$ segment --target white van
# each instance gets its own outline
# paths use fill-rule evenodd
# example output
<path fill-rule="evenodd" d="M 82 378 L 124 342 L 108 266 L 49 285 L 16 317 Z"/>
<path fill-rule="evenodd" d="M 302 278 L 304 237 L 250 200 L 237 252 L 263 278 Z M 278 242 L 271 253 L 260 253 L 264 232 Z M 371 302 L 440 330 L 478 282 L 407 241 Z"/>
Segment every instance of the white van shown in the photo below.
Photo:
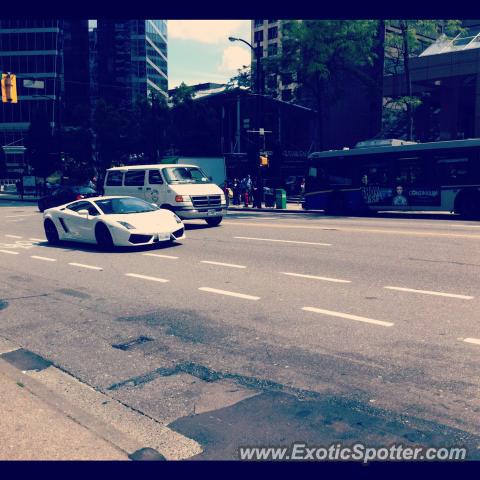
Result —
<path fill-rule="evenodd" d="M 114 195 L 125 195 L 137 197 L 156 204 L 160 207 L 174 211 L 182 219 L 205 219 L 209 226 L 218 226 L 227 212 L 224 192 L 216 185 L 210 179 L 198 166 L 185 164 L 156 164 L 154 165 L 137 165 L 111 168 L 107 170 L 104 185 L 104 194 L 109 196 Z"/>

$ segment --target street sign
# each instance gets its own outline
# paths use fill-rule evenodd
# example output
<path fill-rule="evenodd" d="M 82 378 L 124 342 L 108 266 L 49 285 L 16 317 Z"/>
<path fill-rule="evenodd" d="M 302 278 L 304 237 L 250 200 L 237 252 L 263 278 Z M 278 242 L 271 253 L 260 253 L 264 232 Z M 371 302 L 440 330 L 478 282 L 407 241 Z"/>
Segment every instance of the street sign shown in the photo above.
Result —
<path fill-rule="evenodd" d="M 23 86 L 26 88 L 43 89 L 45 85 L 45 83 L 44 81 L 28 79 L 24 79 L 23 82 Z"/>

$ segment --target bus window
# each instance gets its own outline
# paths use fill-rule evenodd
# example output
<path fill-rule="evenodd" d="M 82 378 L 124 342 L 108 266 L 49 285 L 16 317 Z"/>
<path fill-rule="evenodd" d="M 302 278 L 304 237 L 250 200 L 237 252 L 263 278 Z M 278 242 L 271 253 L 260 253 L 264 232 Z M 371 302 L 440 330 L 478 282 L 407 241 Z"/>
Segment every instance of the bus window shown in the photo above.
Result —
<path fill-rule="evenodd" d="M 397 174 L 396 179 L 396 183 L 408 186 L 425 185 L 427 182 L 427 162 L 419 157 L 412 158 L 402 158 L 398 159 L 396 167 Z"/>
<path fill-rule="evenodd" d="M 454 159 L 441 159 L 437 161 L 437 177 L 440 185 L 460 185 L 469 183 L 470 171 L 468 158 L 456 158 Z"/>
<path fill-rule="evenodd" d="M 361 182 L 362 186 L 373 185 L 379 185 L 384 186 L 388 185 L 392 181 L 391 174 L 391 170 L 388 163 L 384 161 L 385 162 L 379 163 L 370 163 L 364 164 L 360 173 Z"/>

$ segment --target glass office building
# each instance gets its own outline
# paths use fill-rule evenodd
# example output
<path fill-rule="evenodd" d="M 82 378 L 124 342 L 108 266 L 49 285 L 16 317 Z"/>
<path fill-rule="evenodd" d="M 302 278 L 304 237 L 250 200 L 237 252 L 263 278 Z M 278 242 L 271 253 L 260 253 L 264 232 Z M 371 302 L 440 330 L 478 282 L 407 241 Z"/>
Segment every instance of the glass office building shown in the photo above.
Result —
<path fill-rule="evenodd" d="M 137 98 L 145 98 L 155 93 L 167 98 L 168 94 L 167 30 L 166 20 L 103 20 L 97 22 L 98 88 L 100 97 L 113 103 L 126 105 L 133 104 Z"/>
<path fill-rule="evenodd" d="M 0 104 L 0 146 L 6 146 L 8 171 L 22 173 L 24 166 L 24 159 L 22 148 L 27 131 L 33 117 L 40 115 L 48 119 L 53 130 L 58 128 L 59 124 L 66 125 L 74 122 L 79 108 L 88 109 L 88 40 L 87 21 L 77 20 L 37 19 L 0 19 L 0 67 L 2 71 L 16 74 L 17 80 L 18 104 Z M 24 80 L 33 80 L 38 88 L 27 88 L 24 84 Z"/>

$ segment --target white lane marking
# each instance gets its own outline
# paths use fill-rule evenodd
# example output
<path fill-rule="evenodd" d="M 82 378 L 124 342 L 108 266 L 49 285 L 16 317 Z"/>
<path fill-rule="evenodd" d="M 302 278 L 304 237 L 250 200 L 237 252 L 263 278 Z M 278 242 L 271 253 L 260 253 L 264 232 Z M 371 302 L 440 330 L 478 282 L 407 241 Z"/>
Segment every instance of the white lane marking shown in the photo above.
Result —
<path fill-rule="evenodd" d="M 372 319 L 364 317 L 338 312 L 321 309 L 313 307 L 302 307 L 302 310 L 317 313 L 335 317 L 343 318 L 372 324 L 381 326 L 390 327 L 394 325 L 394 323 Z"/>
<path fill-rule="evenodd" d="M 43 242 L 47 240 L 45 239 L 33 238 L 29 238 L 29 240 L 37 242 Z"/>
<path fill-rule="evenodd" d="M 316 275 L 301 274 L 289 272 L 279 272 L 282 273 L 282 274 L 292 276 L 305 278 L 312 279 L 320 280 L 338 283 L 351 283 L 351 281 L 347 280 L 333 278 L 329 277 L 315 276 Z"/>
<path fill-rule="evenodd" d="M 49 261 L 56 261 L 56 259 L 48 257 L 38 256 L 32 255 L 31 258 L 40 260 Z"/>
<path fill-rule="evenodd" d="M 20 252 L 6 250 L 0 250 L 1 253 L 4 253 L 18 255 L 19 253 Z"/>
<path fill-rule="evenodd" d="M 151 253 L 144 253 L 141 255 L 150 256 L 164 258 L 173 259 L 177 259 L 180 257 L 174 256 L 166 255 Z"/>
<path fill-rule="evenodd" d="M 139 274 L 131 273 L 127 273 L 124 275 L 131 277 L 137 278 L 164 283 L 169 282 L 169 280 L 157 277 L 147 276 Z"/>
<path fill-rule="evenodd" d="M 212 293 L 215 293 L 228 296 L 236 297 L 244 299 L 253 300 L 258 300 L 261 298 L 260 297 L 234 292 L 217 289 L 206 287 L 200 287 L 199 290 Z"/>
<path fill-rule="evenodd" d="M 26 214 L 24 215 L 8 215 L 4 218 L 13 218 L 24 217 L 33 216 L 36 214 Z"/>
<path fill-rule="evenodd" d="M 333 244 L 327 243 L 310 242 L 300 241 L 284 240 L 276 239 L 260 238 L 252 237 L 234 236 L 233 238 L 239 239 L 252 240 L 264 241 L 277 242 L 287 243 L 302 244 L 315 245 L 326 246 L 330 246 Z"/>
<path fill-rule="evenodd" d="M 95 270 L 103 270 L 103 268 L 95 266 L 88 265 L 77 263 L 72 262 L 68 265 L 79 267 Z"/>
<path fill-rule="evenodd" d="M 464 341 L 464 342 L 473 344 L 480 345 L 480 339 L 472 338 L 466 338 L 462 340 Z"/>
<path fill-rule="evenodd" d="M 5 237 L 18 239 L 22 239 L 24 237 L 20 236 L 7 234 L 5 234 Z"/>
<path fill-rule="evenodd" d="M 423 290 L 414 289 L 401 287 L 388 286 L 384 286 L 385 289 L 395 290 L 400 291 L 416 293 L 425 294 L 429 295 L 440 296 L 470 300 L 474 298 L 473 296 L 462 295 L 442 292 Z"/>
<path fill-rule="evenodd" d="M 234 268 L 238 268 L 242 269 L 247 268 L 246 266 L 234 264 L 225 263 L 212 261 L 200 261 L 200 263 L 202 263 L 214 265 L 230 267 Z"/>

